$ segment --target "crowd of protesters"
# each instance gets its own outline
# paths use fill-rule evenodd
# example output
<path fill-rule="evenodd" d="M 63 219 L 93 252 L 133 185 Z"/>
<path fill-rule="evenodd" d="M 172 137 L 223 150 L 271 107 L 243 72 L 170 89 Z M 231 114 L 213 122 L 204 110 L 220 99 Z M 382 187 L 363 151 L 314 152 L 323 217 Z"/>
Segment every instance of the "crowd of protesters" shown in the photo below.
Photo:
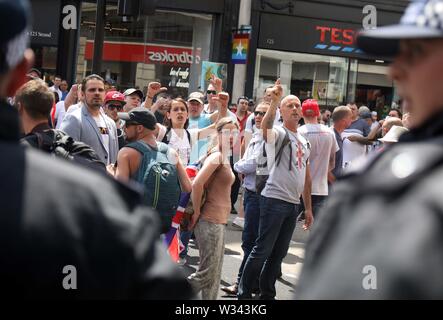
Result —
<path fill-rule="evenodd" d="M 189 298 L 198 296 L 205 300 L 216 299 L 220 289 L 241 299 L 276 299 L 275 283 L 281 274 L 281 264 L 287 254 L 297 221 L 301 221 L 306 231 L 321 220 L 323 233 L 331 212 L 341 206 L 328 198 L 344 192 L 343 185 L 335 183 L 344 175 L 354 176 L 372 159 L 387 157 L 395 144 L 421 120 L 394 107 L 382 121 L 376 111 L 352 102 L 332 109 L 320 108 L 318 101 L 311 99 L 302 101 L 295 95 L 285 94 L 279 79 L 265 90 L 262 98 L 255 102 L 244 95 L 237 99 L 234 108 L 229 109 L 230 95 L 223 90 L 221 80 L 213 75 L 205 92 L 191 92 L 188 97 L 171 97 L 158 81 L 148 83 L 146 94 L 134 87 L 120 93 L 113 84 L 96 74 L 89 75 L 69 90 L 67 82 L 57 75 L 51 86 L 43 81 L 39 70 L 32 68 L 33 53 L 23 46 L 18 60 L 8 56 L 0 61 L 1 98 L 1 141 L 15 141 L 0 146 L 10 157 L 1 169 L 5 184 L 0 186 L 1 194 L 12 197 L 4 219 L 12 228 L 1 237 L 12 237 L 11 232 L 24 229 L 30 232 L 10 247 L 1 248 L 14 255 L 26 252 L 35 244 L 35 255 L 50 252 L 47 262 L 39 262 L 31 253 L 26 259 L 43 275 L 42 279 L 33 274 L 21 281 L 15 279 L 15 261 L 2 267 L 2 275 L 13 275 L 6 282 L 14 286 L 18 295 L 36 295 L 39 288 L 49 296 L 57 296 L 61 290 L 56 283 L 56 270 L 71 261 L 80 267 L 79 276 L 86 290 L 81 290 L 78 297 L 134 297 L 165 298 Z M 239 198 L 245 215 L 235 220 L 242 229 L 243 258 L 235 284 L 220 288 L 224 254 L 226 225 Z M 199 251 L 200 262 L 197 270 L 186 278 L 177 266 L 186 264 L 187 246 L 194 232 Z M 27 25 L 26 1 L 0 0 L 1 16 L 13 7 L 14 19 Z M 7 47 L 26 32 L 25 27 L 2 33 L 0 40 Z M 301 284 L 303 297 L 323 296 L 303 280 Z M 315 274 L 316 261 L 311 257 L 320 251 L 311 251 L 308 261 L 313 268 L 303 272 L 306 279 Z M 310 238 L 311 248 L 321 243 L 323 234 L 316 232 Z M 182 291 L 175 295 L 158 287 L 167 288 L 174 286 Z M 26 219 L 17 222 L 10 213 L 21 212 Z M 11 193 L 27 181 L 26 193 Z M 29 194 L 38 189 L 42 195 L 39 199 Z M 15 176 L 14 164 L 21 169 L 20 176 Z M 180 244 L 174 248 L 170 236 Z M 105 276 L 113 276 L 113 281 L 107 282 Z M 184 214 L 188 205 L 192 214 Z M 56 249 L 45 246 L 50 242 Z M 38 227 L 43 222 L 47 229 Z"/>
<path fill-rule="evenodd" d="M 235 114 L 228 109 L 229 95 L 223 91 L 221 80 L 213 76 L 206 92 L 193 92 L 186 98 L 168 96 L 167 89 L 157 82 L 148 83 L 146 95 L 135 87 L 120 92 L 106 85 L 106 81 L 98 75 L 89 75 L 79 84 L 73 86 L 63 101 L 55 103 L 53 88 L 34 75 L 39 70 L 33 69 L 28 73 L 28 81 L 17 92 L 13 100 L 19 111 L 24 136 L 22 140 L 27 146 L 37 148 L 131 185 L 136 185 L 143 194 L 143 204 L 155 208 L 161 223 L 159 238 L 164 239 L 173 225 L 181 193 L 189 193 L 193 213 L 191 217 L 181 216 L 182 220 L 188 219 L 188 228 L 177 228 L 180 242 L 177 254 L 172 257 L 177 264 L 185 266 L 189 241 L 194 234 L 199 249 L 200 263 L 197 271 L 189 276 L 187 280 L 202 299 L 216 299 L 220 289 L 241 299 L 251 299 L 255 293 L 262 299 L 276 298 L 275 282 L 281 275 L 281 264 L 287 253 L 297 221 L 304 221 L 304 229 L 309 229 L 325 202 L 334 182 L 349 168 L 358 146 L 358 157 L 369 153 L 367 146 L 378 140 L 384 143 L 393 143 L 403 131 L 399 110 L 391 110 L 389 117 L 379 122 L 372 119 L 372 115 L 366 107 L 360 107 L 360 113 L 354 103 L 337 107 L 332 112 L 326 109 L 321 110 L 317 101 L 310 99 L 301 102 L 298 97 L 291 95 L 284 96 L 279 80 L 265 90 L 264 96 L 250 111 L 251 103 L 247 97 L 239 97 Z M 240 192 L 244 217 L 236 217 L 235 223 L 241 218 L 243 259 L 236 282 L 231 286 L 220 288 L 225 242 L 225 227 Z M 198 171 L 191 181 L 187 169 L 195 165 Z M 359 145 L 348 148 L 345 143 Z M 55 107 L 57 117 L 51 117 Z M 151 172 L 160 171 L 158 176 Z"/>

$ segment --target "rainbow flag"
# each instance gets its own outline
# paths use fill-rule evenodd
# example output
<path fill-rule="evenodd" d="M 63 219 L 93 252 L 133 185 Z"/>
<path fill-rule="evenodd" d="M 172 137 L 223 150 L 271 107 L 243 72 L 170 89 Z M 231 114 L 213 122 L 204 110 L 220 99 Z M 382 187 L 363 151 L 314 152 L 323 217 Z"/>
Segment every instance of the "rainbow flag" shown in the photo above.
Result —
<path fill-rule="evenodd" d="M 235 64 L 246 64 L 249 44 L 249 34 L 234 34 L 233 38 L 232 53 L 232 62 Z"/>

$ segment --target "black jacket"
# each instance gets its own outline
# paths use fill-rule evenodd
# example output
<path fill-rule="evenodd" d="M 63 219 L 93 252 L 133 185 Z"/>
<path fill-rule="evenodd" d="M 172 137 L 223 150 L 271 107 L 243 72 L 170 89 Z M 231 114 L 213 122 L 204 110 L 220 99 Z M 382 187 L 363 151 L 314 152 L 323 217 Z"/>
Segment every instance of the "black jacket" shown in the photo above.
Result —
<path fill-rule="evenodd" d="M 159 239 L 159 220 L 149 208 L 139 206 L 141 194 L 107 177 L 48 156 L 42 152 L 21 146 L 18 142 L 18 120 L 15 110 L 5 103 L 0 103 L 0 152 L 1 156 L 0 175 L 0 280 L 3 293 L 9 297 L 75 299 L 107 298 L 128 299 L 189 299 L 192 294 L 185 277 L 171 261 Z M 76 270 L 77 289 L 65 290 L 62 283 L 72 284 L 72 271 L 69 266 L 74 266 Z"/>
<path fill-rule="evenodd" d="M 402 136 L 400 142 L 389 148 L 367 164 L 359 173 L 349 175 L 336 185 L 334 191 L 320 217 L 315 223 L 306 250 L 306 256 L 296 293 L 296 299 L 410 299 L 443 298 L 443 115 L 435 116 L 421 127 Z"/>

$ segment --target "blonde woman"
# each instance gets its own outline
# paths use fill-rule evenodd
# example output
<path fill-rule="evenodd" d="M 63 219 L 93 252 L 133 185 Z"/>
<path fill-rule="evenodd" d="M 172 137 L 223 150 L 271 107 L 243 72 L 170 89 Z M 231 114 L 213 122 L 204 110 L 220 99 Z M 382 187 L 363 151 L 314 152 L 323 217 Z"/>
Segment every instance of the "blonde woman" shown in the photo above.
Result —
<path fill-rule="evenodd" d="M 210 152 L 194 181 L 191 195 L 194 207 L 194 213 L 191 221 L 190 228 L 195 227 L 194 231 L 199 248 L 200 262 L 198 270 L 187 278 L 197 292 L 202 291 L 202 300 L 216 300 L 218 292 L 221 276 L 225 244 L 225 229 L 231 209 L 231 202 L 230 198 L 231 188 L 235 178 L 230 165 L 229 158 L 235 138 L 240 130 L 238 125 L 232 118 L 222 118 L 216 125 L 217 136 L 215 138 L 215 147 Z M 204 205 L 200 208 L 202 196 L 204 188 L 206 192 L 206 199 Z"/>

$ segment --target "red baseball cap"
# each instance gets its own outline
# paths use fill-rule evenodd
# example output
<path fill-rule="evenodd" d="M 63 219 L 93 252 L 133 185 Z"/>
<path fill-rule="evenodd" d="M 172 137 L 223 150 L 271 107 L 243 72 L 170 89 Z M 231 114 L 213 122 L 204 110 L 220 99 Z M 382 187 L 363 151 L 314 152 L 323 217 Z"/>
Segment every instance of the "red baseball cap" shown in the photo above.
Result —
<path fill-rule="evenodd" d="M 303 116 L 318 116 L 320 115 L 320 111 L 319 106 L 317 100 L 311 99 L 306 99 L 302 104 L 302 112 Z M 306 112 L 311 110 L 312 114 L 307 115 Z"/>
<path fill-rule="evenodd" d="M 106 103 L 110 101 L 117 101 L 122 103 L 122 105 L 126 104 L 125 100 L 125 96 L 121 93 L 117 91 L 110 91 L 106 94 L 105 99 L 105 103 Z"/>

